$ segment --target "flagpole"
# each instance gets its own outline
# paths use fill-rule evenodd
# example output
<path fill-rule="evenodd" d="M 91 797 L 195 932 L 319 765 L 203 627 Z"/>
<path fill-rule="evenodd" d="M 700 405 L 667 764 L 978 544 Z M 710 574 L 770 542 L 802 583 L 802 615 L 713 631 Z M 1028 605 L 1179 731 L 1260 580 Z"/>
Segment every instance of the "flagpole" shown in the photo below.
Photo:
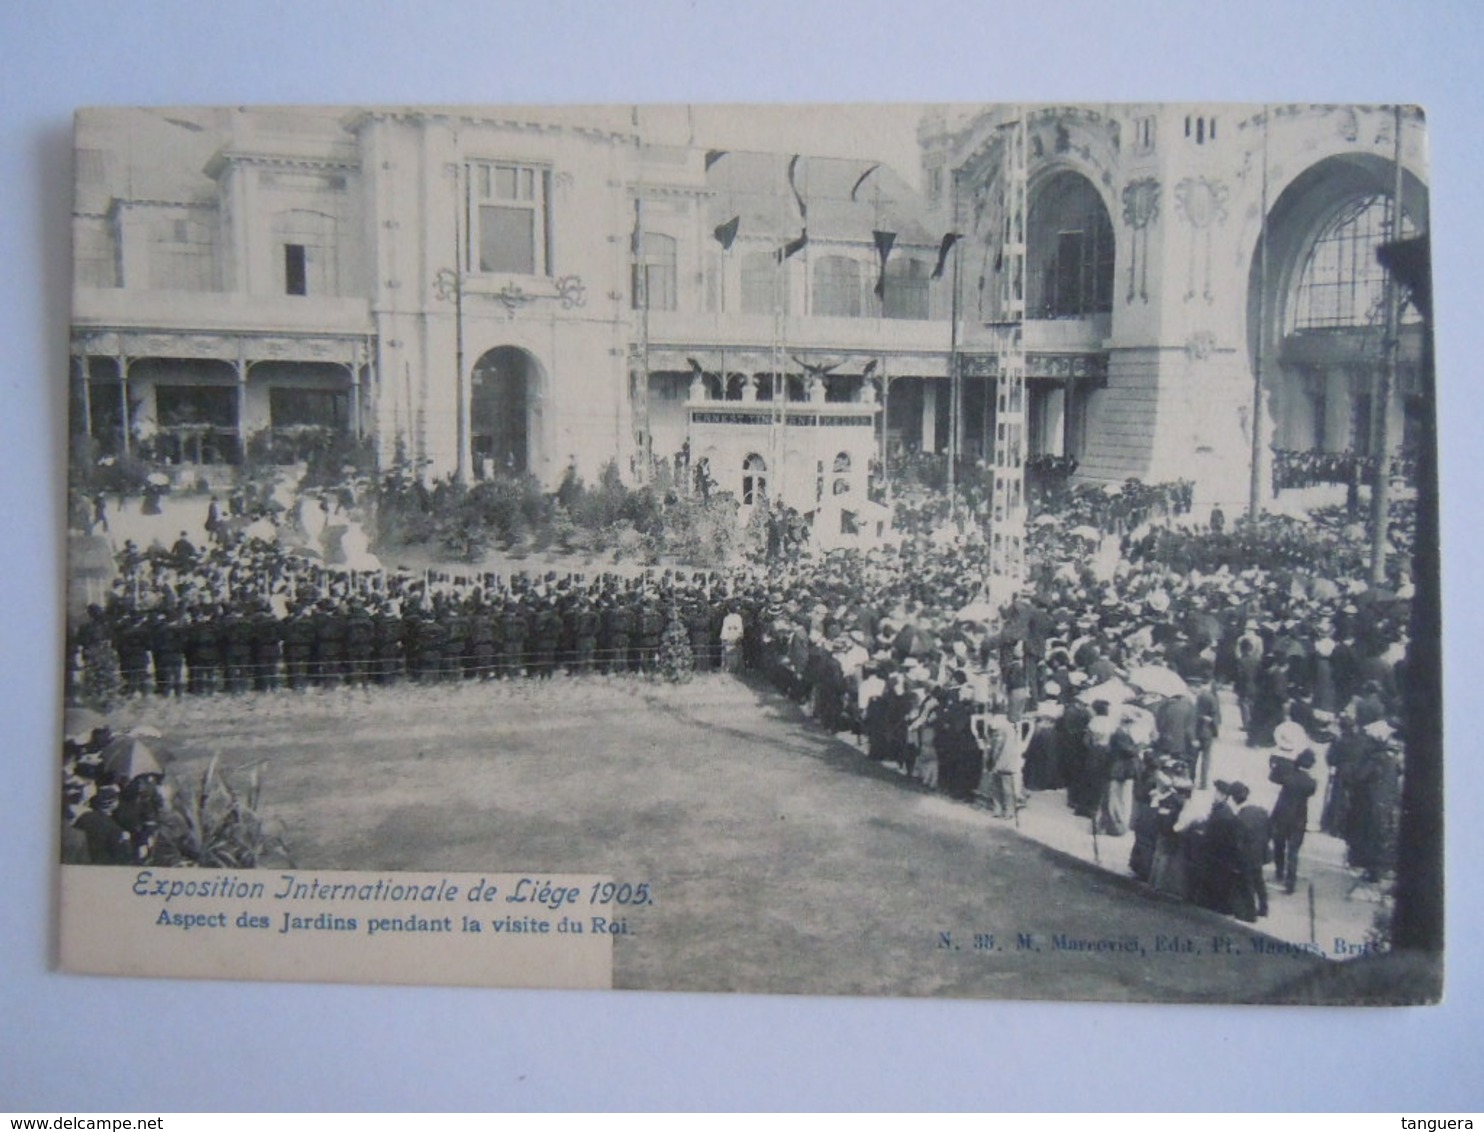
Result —
<path fill-rule="evenodd" d="M 1376 478 L 1372 491 L 1372 521 L 1370 579 L 1372 586 L 1380 586 L 1386 581 L 1386 562 L 1389 537 L 1390 460 L 1390 411 L 1399 363 L 1400 315 L 1403 293 L 1394 271 L 1386 273 L 1384 361 L 1377 380 L 1378 388 L 1374 406 Z M 1389 205 L 1388 241 L 1394 244 L 1401 239 L 1403 178 L 1401 105 L 1394 106 L 1394 183 Z"/>
<path fill-rule="evenodd" d="M 456 477 L 459 484 L 468 484 L 470 469 L 470 406 L 464 370 L 463 283 L 464 274 L 463 231 L 460 220 L 463 192 L 460 176 L 460 164 L 454 163 L 455 202 L 454 215 L 454 297 L 457 416 L 457 450 Z"/>
<path fill-rule="evenodd" d="M 949 372 L 950 390 L 950 427 L 948 485 L 951 517 L 956 518 L 957 506 L 956 490 L 961 406 L 961 387 L 959 357 L 959 326 L 960 314 L 961 254 L 955 254 L 952 282 Z M 950 184 L 951 197 L 952 231 L 959 231 L 959 171 L 956 167 L 952 172 Z"/>
<path fill-rule="evenodd" d="M 1259 243 L 1259 299 L 1257 341 L 1254 357 L 1254 374 L 1251 421 L 1251 443 L 1248 518 L 1255 519 L 1259 513 L 1261 485 L 1260 477 L 1263 356 L 1267 346 L 1266 314 L 1268 270 L 1267 225 L 1268 199 L 1268 146 L 1269 112 L 1266 104 L 1263 108 L 1262 160 Z"/>

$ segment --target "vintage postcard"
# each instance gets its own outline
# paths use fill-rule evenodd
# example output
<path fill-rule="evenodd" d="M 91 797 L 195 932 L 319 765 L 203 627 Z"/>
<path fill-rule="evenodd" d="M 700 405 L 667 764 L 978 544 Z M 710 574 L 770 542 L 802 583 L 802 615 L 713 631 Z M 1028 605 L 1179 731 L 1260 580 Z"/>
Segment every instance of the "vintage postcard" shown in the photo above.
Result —
<path fill-rule="evenodd" d="M 1183 1002 L 1427 1004 L 1442 995 L 1442 716 L 1428 166 L 1423 112 L 1407 105 L 980 104 L 972 105 L 98 108 L 77 114 L 69 432 L 67 684 L 60 781 L 61 965 L 112 974 L 702 991 Z"/>

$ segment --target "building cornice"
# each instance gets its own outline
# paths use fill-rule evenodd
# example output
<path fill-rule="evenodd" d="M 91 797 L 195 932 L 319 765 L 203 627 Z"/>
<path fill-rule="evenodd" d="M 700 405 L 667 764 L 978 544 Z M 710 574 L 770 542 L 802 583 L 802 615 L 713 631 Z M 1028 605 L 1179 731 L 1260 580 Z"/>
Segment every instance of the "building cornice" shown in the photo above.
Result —
<path fill-rule="evenodd" d="M 385 121 L 397 122 L 454 124 L 537 136 L 571 136 L 598 144 L 636 148 L 642 143 L 638 132 L 616 131 L 587 126 L 482 114 L 467 110 L 382 107 L 358 110 L 345 121 L 346 130 L 356 133 L 369 123 Z"/>
<path fill-rule="evenodd" d="M 342 173 L 359 171 L 360 163 L 357 159 L 312 155 L 292 155 L 268 152 L 254 152 L 230 149 L 223 149 L 214 154 L 208 161 L 204 169 L 207 176 L 217 180 L 230 168 L 236 165 L 249 165 L 279 169 L 296 169 Z"/>

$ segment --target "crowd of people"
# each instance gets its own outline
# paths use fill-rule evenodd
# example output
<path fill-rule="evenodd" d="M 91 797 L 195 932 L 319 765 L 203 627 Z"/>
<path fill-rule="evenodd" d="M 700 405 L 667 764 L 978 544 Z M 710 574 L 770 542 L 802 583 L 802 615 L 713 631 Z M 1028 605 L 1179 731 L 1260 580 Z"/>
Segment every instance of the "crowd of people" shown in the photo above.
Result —
<path fill-rule="evenodd" d="M 755 672 L 803 705 L 832 733 L 854 733 L 867 755 L 934 789 L 1012 819 L 1031 791 L 1065 791 L 1066 803 L 1103 838 L 1131 838 L 1130 869 L 1155 887 L 1249 920 L 1266 911 L 1265 864 L 1285 890 L 1293 890 L 1319 757 L 1328 760 L 1328 796 L 1317 800 L 1324 829 L 1346 839 L 1352 865 L 1378 880 L 1394 865 L 1401 759 L 1400 673 L 1406 657 L 1407 586 L 1378 592 L 1362 582 L 1353 548 L 1340 536 L 1305 535 L 1281 520 L 1227 523 L 1218 515 L 1204 525 L 1144 524 L 1118 537 L 1056 517 L 1033 525 L 1028 542 L 1029 580 L 1020 592 L 997 601 L 977 564 L 987 560 L 984 531 L 972 521 L 921 531 L 913 521 L 897 544 L 818 555 L 791 553 L 723 570 L 495 575 L 338 570 L 259 540 L 224 533 L 200 549 L 184 536 L 171 548 L 123 546 L 112 590 L 74 634 L 73 663 L 107 652 L 116 657 L 122 694 L 175 696 L 411 681 L 479 680 L 657 669 L 667 628 L 682 626 L 696 669 Z M 1248 745 L 1272 749 L 1279 801 L 1270 814 L 1250 802 L 1247 783 L 1211 779 L 1211 746 L 1224 729 L 1240 728 Z M 1229 686 L 1240 718 L 1224 720 L 1220 702 Z"/>
<path fill-rule="evenodd" d="M 91 728 L 86 736 L 64 739 L 62 766 L 62 864 L 135 864 L 152 858 L 169 810 L 170 789 L 160 764 L 149 755 L 137 737 L 115 737 L 108 727 Z"/>

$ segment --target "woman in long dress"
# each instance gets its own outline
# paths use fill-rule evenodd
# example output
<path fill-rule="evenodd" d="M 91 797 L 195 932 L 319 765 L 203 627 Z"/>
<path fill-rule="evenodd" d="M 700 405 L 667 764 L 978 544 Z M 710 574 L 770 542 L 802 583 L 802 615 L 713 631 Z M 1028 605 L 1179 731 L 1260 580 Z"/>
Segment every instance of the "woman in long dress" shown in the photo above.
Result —
<path fill-rule="evenodd" d="M 1127 723 L 1121 723 L 1109 742 L 1109 760 L 1108 779 L 1099 820 L 1101 832 L 1111 836 L 1123 836 L 1128 832 L 1133 814 L 1133 790 L 1139 767 L 1139 746 L 1129 731 Z"/>

